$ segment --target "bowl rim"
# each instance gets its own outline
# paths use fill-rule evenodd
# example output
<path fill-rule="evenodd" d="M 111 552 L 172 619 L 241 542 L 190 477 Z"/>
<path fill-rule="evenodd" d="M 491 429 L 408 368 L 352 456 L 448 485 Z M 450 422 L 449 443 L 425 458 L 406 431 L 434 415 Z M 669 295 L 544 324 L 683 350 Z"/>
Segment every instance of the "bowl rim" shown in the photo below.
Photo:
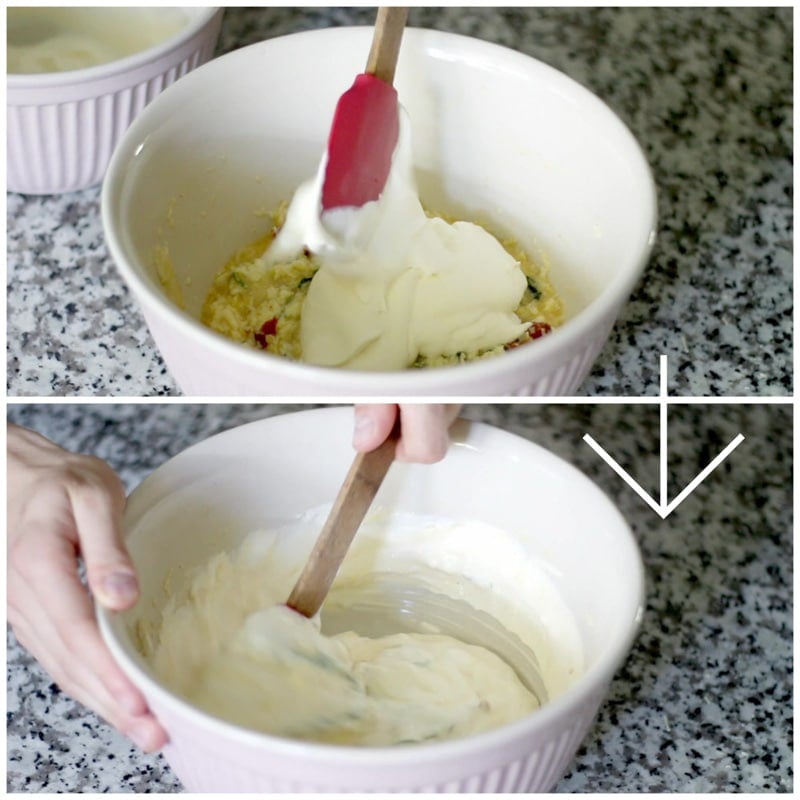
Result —
<path fill-rule="evenodd" d="M 6 73 L 8 92 L 27 90 L 39 90 L 64 86 L 74 86 L 102 80 L 134 71 L 141 67 L 157 61 L 168 53 L 191 39 L 225 9 L 221 7 L 174 6 L 182 11 L 192 11 L 186 24 L 167 38 L 147 48 L 121 58 L 84 68 L 48 73 Z M 15 105 L 9 96 L 8 105 Z"/>
<path fill-rule="evenodd" d="M 140 654 L 130 655 L 118 639 L 112 620 L 116 613 L 96 605 L 96 616 L 104 642 L 122 669 L 142 692 L 154 696 L 172 712 L 204 731 L 224 736 L 249 748 L 269 748 L 270 752 L 292 758 L 312 758 L 318 763 L 352 766 L 383 764 L 392 765 L 430 763 L 498 748 L 545 730 L 554 720 L 575 715 L 583 707 L 594 709 L 589 701 L 599 693 L 604 693 L 615 672 L 627 657 L 639 630 L 645 604 L 645 575 L 642 555 L 633 531 L 622 514 L 606 493 L 579 469 L 561 457 L 523 436 L 483 422 L 459 419 L 455 432 L 466 431 L 460 441 L 454 435 L 454 446 L 474 447 L 473 438 L 495 440 L 501 448 L 507 445 L 525 448 L 536 458 L 565 473 L 606 509 L 618 524 L 619 540 L 635 566 L 635 574 L 631 575 L 631 619 L 615 643 L 566 690 L 529 715 L 500 727 L 461 738 L 399 747 L 346 746 L 286 738 L 245 728 L 201 710 L 163 686 L 150 672 Z M 293 422 L 310 416 L 340 418 L 350 410 L 344 406 L 329 406 L 281 414 L 252 421 L 218 433 L 194 444 L 169 459 L 148 475 L 131 494 L 131 498 L 147 480 L 159 470 L 189 458 L 209 442 L 224 437 L 243 436 L 255 426 L 270 427 Z"/>
<path fill-rule="evenodd" d="M 458 41 L 464 58 L 474 52 L 489 57 L 500 52 L 509 63 L 536 68 L 600 110 L 609 119 L 627 145 L 631 160 L 641 172 L 645 189 L 643 225 L 636 246 L 637 256 L 585 307 L 546 336 L 496 356 L 462 364 L 400 370 L 357 370 L 344 367 L 325 367 L 292 360 L 260 351 L 232 340 L 203 325 L 200 320 L 173 303 L 157 288 L 154 277 L 130 264 L 127 257 L 120 211 L 121 198 L 129 172 L 129 163 L 150 132 L 149 120 L 179 92 L 189 93 L 210 70 L 218 69 L 220 63 L 249 57 L 255 50 L 291 40 L 350 35 L 365 35 L 370 26 L 349 26 L 298 32 L 258 42 L 223 55 L 198 68 L 162 93 L 133 121 L 112 156 L 102 185 L 101 214 L 106 243 L 115 265 L 145 311 L 155 315 L 182 335 L 198 343 L 202 352 L 218 357 L 251 373 L 308 383 L 309 387 L 333 378 L 344 395 L 355 393 L 365 383 L 376 384 L 385 396 L 414 388 L 420 394 L 445 392 L 453 382 L 453 368 L 461 381 L 488 380 L 514 372 L 522 372 L 563 349 L 580 347 L 592 330 L 623 305 L 644 272 L 656 240 L 658 212 L 657 190 L 652 169 L 639 142 L 616 112 L 598 96 L 570 76 L 529 55 L 495 43 L 460 34 L 412 27 L 405 30 L 404 37 L 419 37 L 428 50 L 448 41 Z"/>

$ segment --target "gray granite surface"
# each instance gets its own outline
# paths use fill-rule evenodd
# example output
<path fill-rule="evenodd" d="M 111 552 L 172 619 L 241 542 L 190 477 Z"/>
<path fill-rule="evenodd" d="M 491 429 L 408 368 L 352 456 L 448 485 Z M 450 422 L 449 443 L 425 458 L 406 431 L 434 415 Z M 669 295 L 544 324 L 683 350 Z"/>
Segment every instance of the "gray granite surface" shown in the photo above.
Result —
<path fill-rule="evenodd" d="M 792 8 L 413 8 L 410 24 L 459 32 L 513 47 L 551 64 L 593 90 L 617 112 L 639 139 L 653 168 L 659 190 L 660 234 L 652 260 L 581 392 L 590 395 L 642 395 L 658 393 L 658 355 L 668 353 L 672 367 L 671 392 L 682 395 L 784 396 L 792 393 Z M 8 196 L 8 388 L 14 396 L 171 395 L 179 393 L 155 347 L 137 307 L 113 265 L 104 242 L 99 211 L 99 188 L 56 197 Z M 228 8 L 219 53 L 274 36 L 322 26 L 371 23 L 371 9 Z"/>
<path fill-rule="evenodd" d="M 792 792 L 792 408 L 783 404 L 673 406 L 670 410 L 670 498 L 674 495 L 740 431 L 747 439 L 672 515 L 662 522 L 580 439 L 588 431 L 651 492 L 658 486 L 658 410 L 653 405 L 603 405 L 518 405 L 466 406 L 464 416 L 488 421 L 539 443 L 572 462 L 602 486 L 629 520 L 641 545 L 647 573 L 647 605 L 642 627 L 629 658 L 618 673 L 591 731 L 557 790 L 561 792 Z M 144 755 L 90 712 L 67 699 L 9 634 L 8 649 L 8 790 L 22 792 L 177 792 L 182 788 L 161 757 Z M 9 419 L 33 428 L 67 447 L 107 458 L 130 489 L 165 459 L 208 435 L 260 417 L 298 408 L 294 406 L 159 404 L 10 404 Z"/>

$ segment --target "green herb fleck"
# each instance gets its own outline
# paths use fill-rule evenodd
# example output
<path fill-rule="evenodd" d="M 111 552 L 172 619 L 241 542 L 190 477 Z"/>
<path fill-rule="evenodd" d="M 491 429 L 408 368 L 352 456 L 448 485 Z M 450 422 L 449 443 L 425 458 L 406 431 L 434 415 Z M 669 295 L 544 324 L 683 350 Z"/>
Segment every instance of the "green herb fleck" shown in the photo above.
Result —
<path fill-rule="evenodd" d="M 247 288 L 247 283 L 240 273 L 234 271 L 231 275 L 232 280 L 234 280 L 239 286 L 243 288 Z"/>
<path fill-rule="evenodd" d="M 528 290 L 532 293 L 534 300 L 539 300 L 541 297 L 541 292 L 534 280 L 530 277 L 526 276 Z"/>

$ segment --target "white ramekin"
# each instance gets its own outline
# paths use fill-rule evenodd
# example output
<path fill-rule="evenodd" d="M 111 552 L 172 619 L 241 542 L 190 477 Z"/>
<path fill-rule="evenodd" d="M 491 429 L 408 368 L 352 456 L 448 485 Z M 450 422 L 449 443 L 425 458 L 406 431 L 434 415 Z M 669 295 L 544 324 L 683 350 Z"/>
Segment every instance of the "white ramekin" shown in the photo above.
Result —
<path fill-rule="evenodd" d="M 101 182 L 114 149 L 135 117 L 161 92 L 184 75 L 212 57 L 219 34 L 223 11 L 214 8 L 184 8 L 188 21 L 182 29 L 162 43 L 122 59 L 88 68 L 48 74 L 7 74 L 7 190 L 30 194 L 60 193 L 85 188 Z"/>
<path fill-rule="evenodd" d="M 189 792 L 525 792 L 549 790 L 562 776 L 590 726 L 612 678 L 631 646 L 643 608 L 643 571 L 637 544 L 623 517 L 600 489 L 572 466 L 525 439 L 483 424 L 460 422 L 453 428 L 453 445 L 445 460 L 435 465 L 395 464 L 376 498 L 377 505 L 406 512 L 481 521 L 516 534 L 541 561 L 577 621 L 584 657 L 584 673 L 568 688 L 530 716 L 496 730 L 458 740 L 404 747 L 355 748 L 294 741 L 245 730 L 196 709 L 161 684 L 135 647 L 137 620 L 157 620 L 171 579 L 174 586 L 186 569 L 236 545 L 249 532 L 283 524 L 310 508 L 332 501 L 352 459 L 352 409 L 333 407 L 273 417 L 227 431 L 190 448 L 157 469 L 130 496 L 126 511 L 127 543 L 139 572 L 142 596 L 135 609 L 122 613 L 99 612 L 102 634 L 126 674 L 142 691 L 171 738 L 163 753 Z"/>

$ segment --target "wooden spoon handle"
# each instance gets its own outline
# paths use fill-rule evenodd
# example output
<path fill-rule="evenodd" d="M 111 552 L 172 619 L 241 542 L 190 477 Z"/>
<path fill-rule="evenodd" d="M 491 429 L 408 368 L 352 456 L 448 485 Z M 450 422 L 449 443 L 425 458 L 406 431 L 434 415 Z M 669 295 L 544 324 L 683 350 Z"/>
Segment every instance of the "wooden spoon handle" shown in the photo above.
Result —
<path fill-rule="evenodd" d="M 393 82 L 402 36 L 408 13 L 408 7 L 380 7 L 377 15 L 372 44 L 365 71 L 391 85 Z"/>
<path fill-rule="evenodd" d="M 400 428 L 396 426 L 388 439 L 375 450 L 367 453 L 358 453 L 354 460 L 313 549 L 287 601 L 288 606 L 309 618 L 315 615 L 324 601 L 355 534 L 381 485 L 394 458 Z"/>

